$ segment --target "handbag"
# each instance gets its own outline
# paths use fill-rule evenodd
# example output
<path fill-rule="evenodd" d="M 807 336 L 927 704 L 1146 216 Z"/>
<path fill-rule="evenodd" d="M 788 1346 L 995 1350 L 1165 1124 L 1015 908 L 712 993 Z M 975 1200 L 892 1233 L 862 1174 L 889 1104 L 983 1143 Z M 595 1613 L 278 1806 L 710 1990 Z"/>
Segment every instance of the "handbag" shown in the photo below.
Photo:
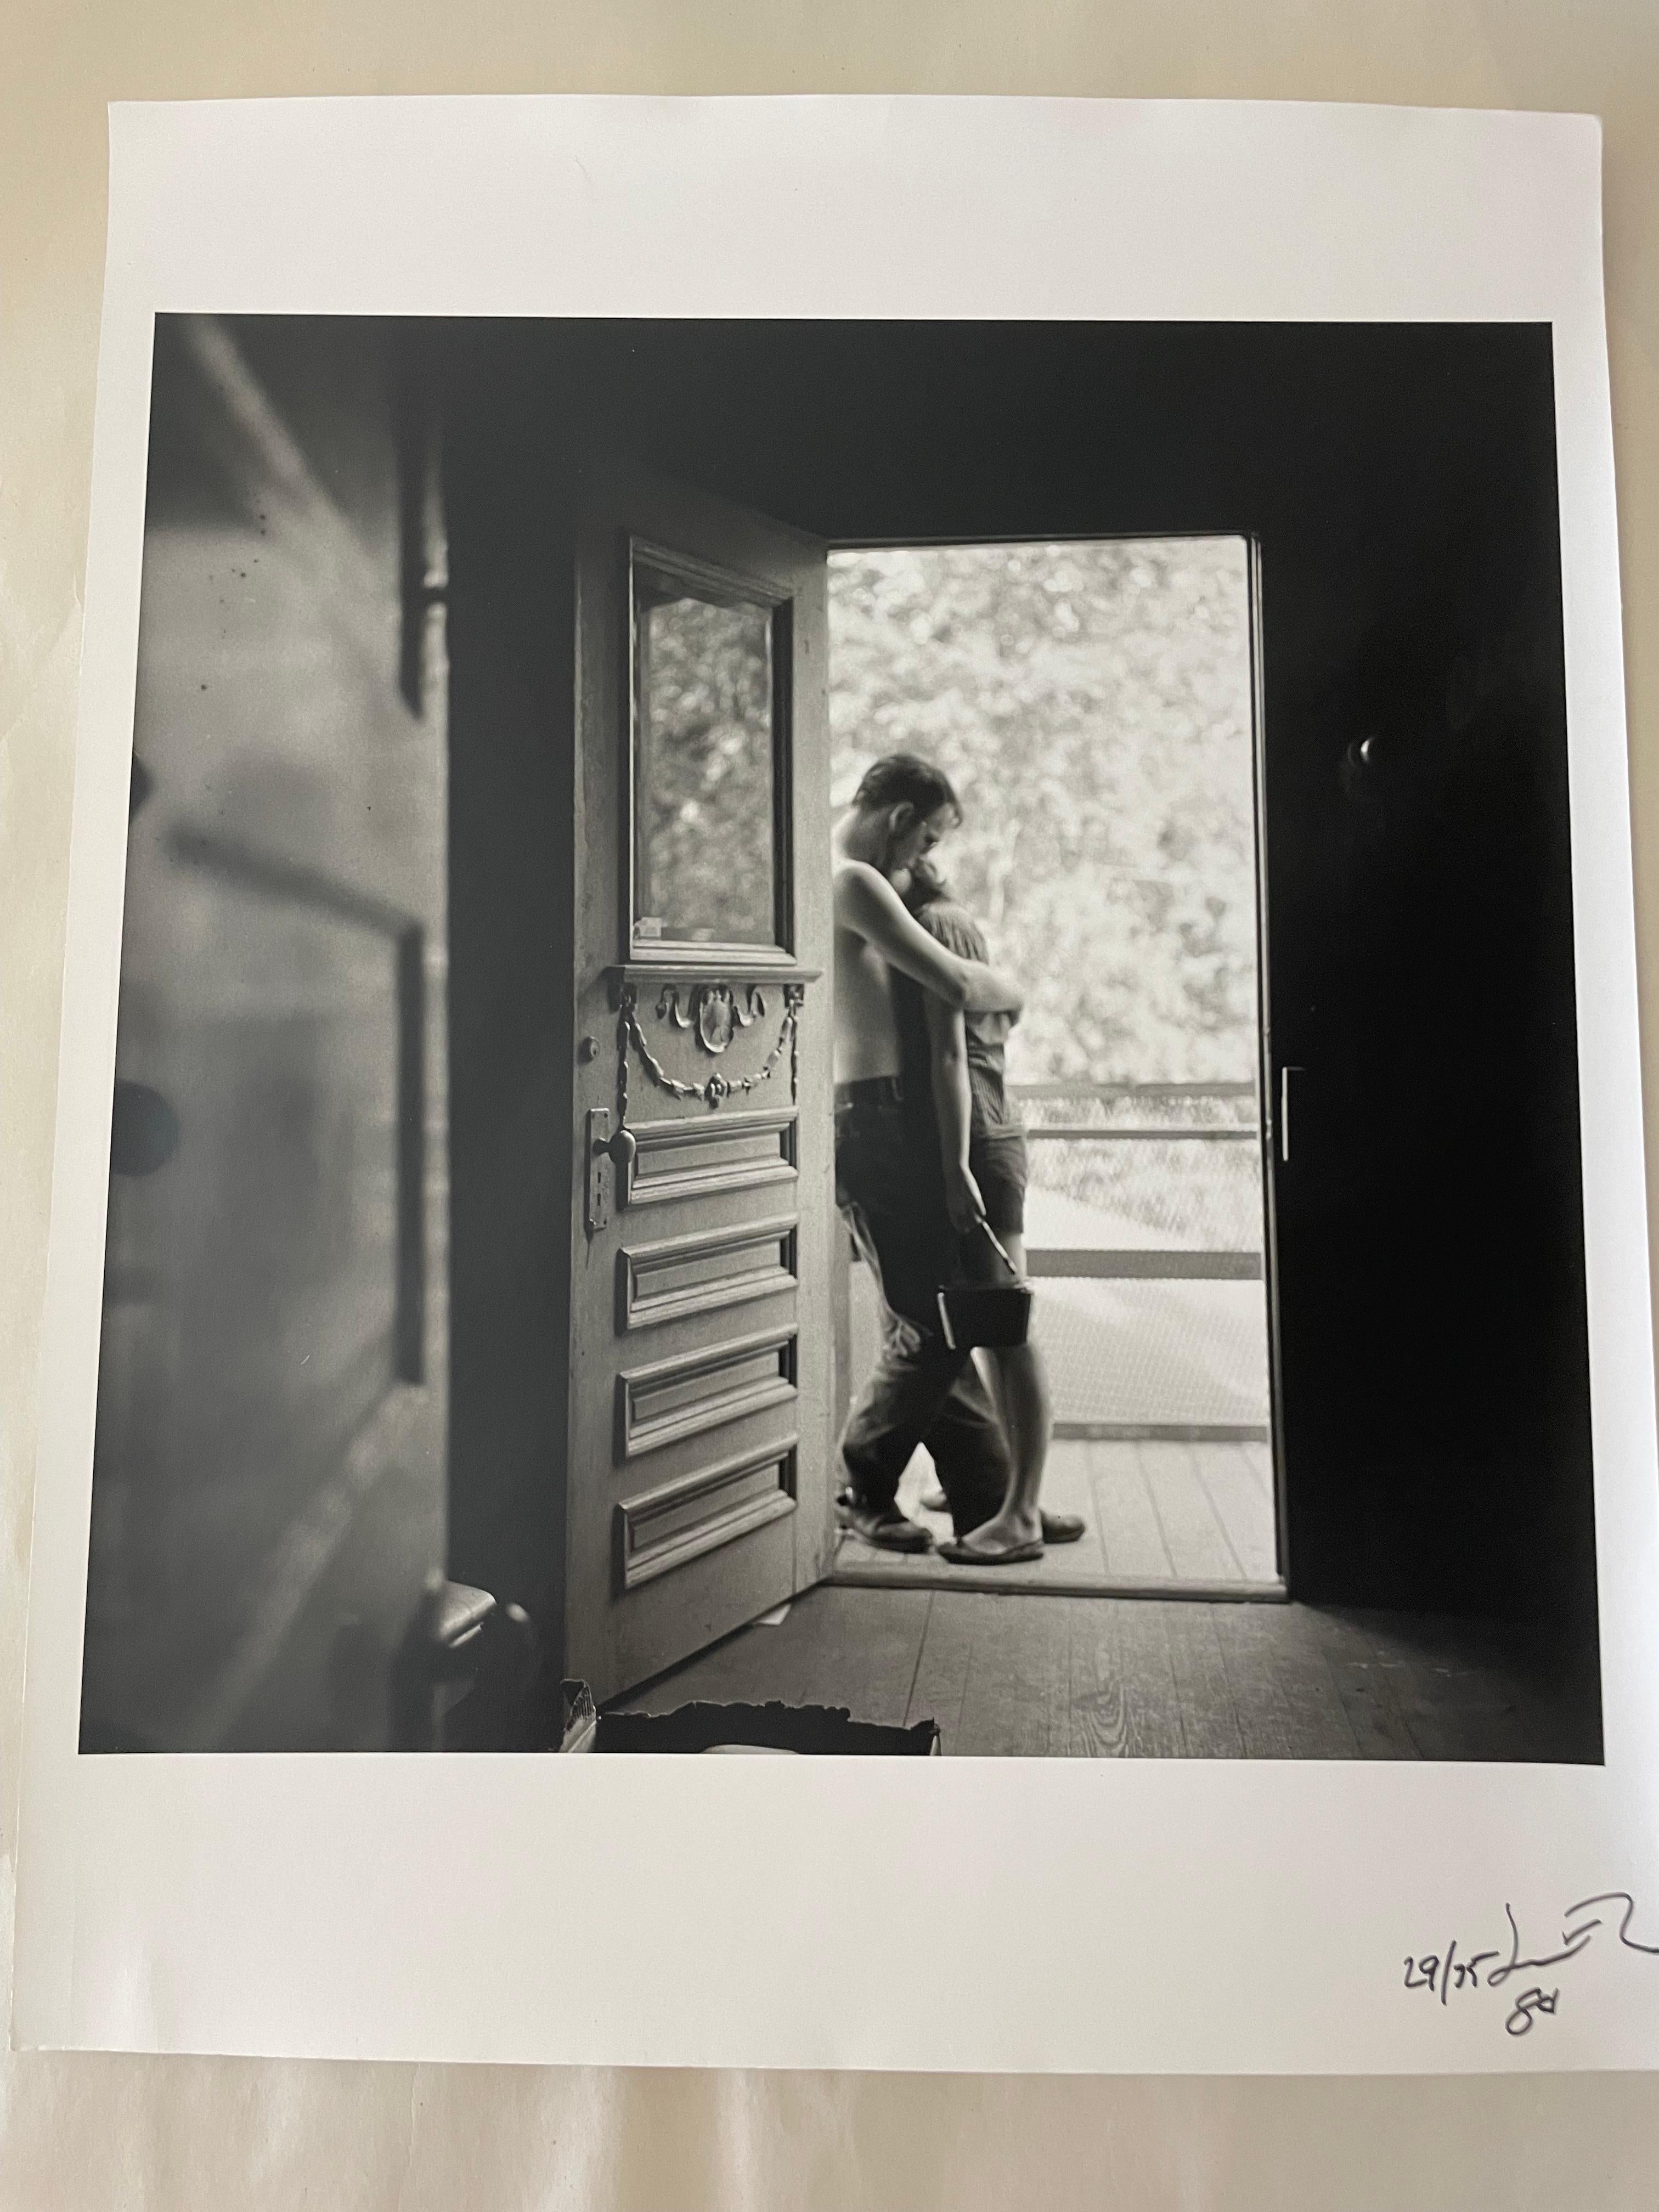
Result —
<path fill-rule="evenodd" d="M 1027 1342 L 1033 1293 L 1029 1281 L 1020 1276 L 988 1221 L 981 1217 L 975 1233 L 981 1233 L 988 1239 L 1006 1273 L 1004 1279 L 965 1279 L 939 1289 L 937 1296 L 942 1328 L 947 1345 L 953 1349 L 1014 1347 Z"/>

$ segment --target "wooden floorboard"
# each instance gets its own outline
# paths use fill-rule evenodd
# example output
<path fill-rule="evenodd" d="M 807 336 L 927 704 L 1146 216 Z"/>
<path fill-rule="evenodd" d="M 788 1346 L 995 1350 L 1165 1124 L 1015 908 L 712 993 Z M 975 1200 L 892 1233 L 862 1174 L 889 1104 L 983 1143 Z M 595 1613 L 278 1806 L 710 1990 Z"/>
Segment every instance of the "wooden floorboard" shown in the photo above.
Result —
<path fill-rule="evenodd" d="M 1176 1572 L 1148 1488 L 1137 1446 L 1132 1442 L 1094 1442 L 1086 1446 L 1096 1514 L 1102 1533 L 1107 1572 L 1118 1580 L 1173 1578 Z"/>
<path fill-rule="evenodd" d="M 1271 1448 L 1267 1443 L 1246 1442 L 1239 1447 L 1249 1472 L 1261 1496 L 1271 1510 L 1273 1504 L 1273 1479 Z"/>
<path fill-rule="evenodd" d="M 1489 1671 L 1413 1658 L 1382 1662 L 1383 1674 L 1419 1756 L 1433 1759 L 1523 1760 L 1529 1756 L 1528 1733 L 1515 1690 Z"/>
<path fill-rule="evenodd" d="M 817 1602 L 817 1591 L 795 1601 L 779 1626 L 752 1625 L 654 1684 L 647 1692 L 620 1700 L 630 1711 L 664 1712 L 690 1702 L 755 1703 L 779 1699 L 790 1704 L 845 1707 L 858 1719 L 893 1725 L 904 1722 L 931 1602 L 927 1592 L 848 1589 L 836 1592 L 834 1607 Z"/>
<path fill-rule="evenodd" d="M 1196 1480 L 1188 1447 L 1139 1443 L 1135 1446 L 1176 1577 L 1203 1581 L 1245 1578 L 1208 1498 Z"/>
<path fill-rule="evenodd" d="M 1277 1547 L 1272 1514 L 1263 1510 L 1263 1495 L 1246 1456 L 1248 1447 L 1237 1443 L 1183 1447 L 1193 1470 L 1193 1479 L 1202 1489 L 1224 1532 L 1243 1578 L 1257 1582 L 1274 1579 L 1278 1572 Z"/>
<path fill-rule="evenodd" d="M 1405 1720 L 1387 1668 L 1382 1664 L 1375 1640 L 1344 1613 L 1309 1609 L 1310 1629 L 1322 1652 L 1362 1759 L 1419 1759 L 1422 1754 Z"/>
<path fill-rule="evenodd" d="M 1246 1753 L 1237 1703 L 1213 1617 L 1216 1608 L 1209 1605 L 1172 1603 L 1159 1608 L 1164 1613 L 1174 1690 L 1187 1755 L 1194 1758 L 1243 1758 Z"/>
<path fill-rule="evenodd" d="M 889 1723 L 935 1720 L 947 1756 L 1595 1760 L 1601 1752 L 1594 1700 L 1504 1632 L 1425 1619 L 1276 1605 L 822 1586 L 795 1601 L 780 1626 L 752 1626 L 622 1704 L 659 1713 L 696 1700 L 846 1706 L 858 1718 Z"/>
<path fill-rule="evenodd" d="M 945 1751 L 951 1753 L 959 1739 L 976 1625 L 977 1601 L 969 1595 L 927 1592 L 928 1610 L 921 1650 L 909 1691 L 905 1722 L 910 1726 L 930 1718 L 939 1726 Z"/>
<path fill-rule="evenodd" d="M 1547 1699 L 1537 1693 L 1530 1660 L 1490 1626 L 1424 1616 L 1406 1617 L 1355 1612 L 1342 1616 L 1354 1634 L 1370 1643 L 1377 1673 L 1419 1757 L 1433 1759 L 1528 1760 L 1549 1751 Z"/>
<path fill-rule="evenodd" d="M 1085 1524 L 1085 1537 L 1077 1544 L 1050 1547 L 1045 1553 L 1045 1563 L 1070 1577 L 1105 1576 L 1109 1567 L 1104 1547 L 1105 1524 L 1093 1492 L 1091 1454 L 1095 1448 L 1084 1442 L 1059 1440 L 1051 1444 L 1046 1465 L 1041 1498 L 1042 1506 L 1054 1512 L 1081 1516 Z"/>
<path fill-rule="evenodd" d="M 1246 1754 L 1252 1757 L 1289 1759 L 1356 1757 L 1359 1748 L 1322 1652 L 1300 1607 L 1214 1608 L 1215 1624 L 1235 1697 Z"/>
<path fill-rule="evenodd" d="M 1120 1640 L 1106 1609 L 1112 1601 L 1105 1601 L 1098 1618 L 1075 1620 L 1068 1641 L 1068 1709 L 1067 1754 L 1082 1758 L 1135 1756 L 1130 1740 L 1131 1720 L 1121 1669 Z"/>
<path fill-rule="evenodd" d="M 896 1726 L 904 1721 L 928 1620 L 931 1601 L 927 1592 L 848 1592 L 857 1602 L 843 1628 L 801 1601 L 791 1608 L 791 1616 L 775 1633 L 787 1634 L 799 1613 L 801 1616 L 797 1630 L 804 1686 L 799 1693 L 803 1702 L 848 1708 L 857 1718 Z"/>
<path fill-rule="evenodd" d="M 1186 1742 L 1165 1620 L 1166 1606 L 1158 1601 L 1073 1600 L 1071 1640 L 1071 1722 L 1068 1747 L 1073 1755 L 1140 1758 L 1185 1756 Z"/>
<path fill-rule="evenodd" d="M 947 1741 L 951 1755 L 961 1757 L 1043 1757 L 1063 1753 L 1068 1726 L 1069 1682 L 1067 1644 L 1070 1607 L 1090 1601 L 940 1594 L 933 1599 L 934 1613 L 972 1607 L 966 1680 L 954 1741 Z"/>
<path fill-rule="evenodd" d="M 738 1703 L 769 1701 L 801 1702 L 792 1646 L 775 1640 L 763 1646 L 759 1639 L 777 1639 L 781 1631 L 757 1626 L 748 1627 L 645 1686 L 630 1690 L 614 1702 L 633 1712 L 660 1714 L 692 1702 Z"/>
<path fill-rule="evenodd" d="M 1387 1668 L 1381 1662 L 1374 1639 L 1352 1619 L 1337 1612 L 1309 1609 L 1309 1626 L 1325 1662 L 1361 1758 L 1417 1759 L 1422 1755 L 1401 1712 Z"/>

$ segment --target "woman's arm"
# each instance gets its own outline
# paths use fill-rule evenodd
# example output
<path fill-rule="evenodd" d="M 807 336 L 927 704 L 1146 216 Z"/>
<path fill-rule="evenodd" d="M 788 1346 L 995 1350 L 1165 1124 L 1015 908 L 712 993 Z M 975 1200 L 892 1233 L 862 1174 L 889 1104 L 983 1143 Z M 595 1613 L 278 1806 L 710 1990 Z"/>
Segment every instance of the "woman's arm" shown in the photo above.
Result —
<path fill-rule="evenodd" d="M 965 1234 L 985 1214 L 982 1198 L 969 1164 L 971 1107 L 963 1014 L 929 994 L 924 1000 L 930 1046 L 933 1097 L 940 1137 L 947 1205 L 954 1228 Z"/>
<path fill-rule="evenodd" d="M 847 861 L 836 869 L 834 886 L 836 921 L 873 945 L 894 969 L 917 981 L 932 998 L 966 1012 L 1019 1012 L 1024 994 L 1014 981 L 985 964 L 961 958 L 943 947 L 911 916 L 887 879 L 867 864 Z"/>

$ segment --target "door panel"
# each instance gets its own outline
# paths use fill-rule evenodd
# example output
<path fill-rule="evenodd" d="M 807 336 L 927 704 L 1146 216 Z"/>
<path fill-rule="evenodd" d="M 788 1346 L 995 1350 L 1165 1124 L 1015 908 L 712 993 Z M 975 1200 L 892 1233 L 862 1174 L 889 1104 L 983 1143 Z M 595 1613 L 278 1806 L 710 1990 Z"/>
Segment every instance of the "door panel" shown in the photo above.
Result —
<path fill-rule="evenodd" d="M 654 1674 L 820 1578 L 831 1553 L 830 1252 L 831 1155 L 825 568 L 822 544 L 688 488 L 615 471 L 594 479 L 580 504 L 576 544 L 576 1005 L 572 1187 L 586 1200 L 573 1212 L 565 1665 L 605 1699 Z"/>

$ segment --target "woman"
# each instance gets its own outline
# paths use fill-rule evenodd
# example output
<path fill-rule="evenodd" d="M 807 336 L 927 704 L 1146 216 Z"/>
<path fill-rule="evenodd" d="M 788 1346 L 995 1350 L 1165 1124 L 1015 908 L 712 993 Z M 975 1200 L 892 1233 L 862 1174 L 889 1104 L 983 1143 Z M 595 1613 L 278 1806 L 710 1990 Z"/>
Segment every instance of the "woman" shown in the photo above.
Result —
<path fill-rule="evenodd" d="M 1025 1273 L 1024 1207 L 1029 1171 L 1024 1127 L 1006 1095 L 1006 1043 L 1017 1016 L 1001 1013 L 965 1015 L 932 994 L 896 990 L 895 1006 L 912 1055 L 926 1051 L 948 1210 L 969 1271 L 994 1277 L 1002 1266 L 981 1224 L 988 1224 L 1019 1275 Z M 1042 1352 L 1030 1343 L 988 1349 L 984 1355 L 1013 1466 L 1000 1510 L 968 1534 L 939 1547 L 941 1556 L 961 1565 L 1016 1565 L 1039 1559 L 1047 1542 L 1076 1541 L 1084 1533 L 1080 1518 L 1042 1513 L 1038 1502 L 1052 1422 L 1052 1403 Z M 939 878 L 924 857 L 896 885 L 923 928 L 958 957 L 987 963 L 989 951 L 974 918 L 949 897 Z"/>

